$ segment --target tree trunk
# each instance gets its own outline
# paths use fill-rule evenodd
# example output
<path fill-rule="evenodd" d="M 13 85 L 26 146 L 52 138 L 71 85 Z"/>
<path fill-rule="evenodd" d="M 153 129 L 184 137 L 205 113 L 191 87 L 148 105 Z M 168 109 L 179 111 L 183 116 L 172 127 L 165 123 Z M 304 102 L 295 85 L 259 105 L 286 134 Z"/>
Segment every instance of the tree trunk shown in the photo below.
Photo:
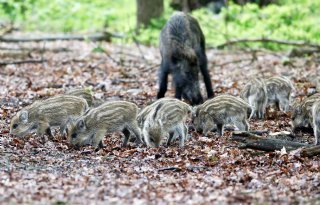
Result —
<path fill-rule="evenodd" d="M 164 4 L 163 0 L 137 0 L 137 28 L 139 28 L 142 26 L 148 26 L 152 18 L 157 18 L 161 16 L 163 12 L 164 8 Z"/>

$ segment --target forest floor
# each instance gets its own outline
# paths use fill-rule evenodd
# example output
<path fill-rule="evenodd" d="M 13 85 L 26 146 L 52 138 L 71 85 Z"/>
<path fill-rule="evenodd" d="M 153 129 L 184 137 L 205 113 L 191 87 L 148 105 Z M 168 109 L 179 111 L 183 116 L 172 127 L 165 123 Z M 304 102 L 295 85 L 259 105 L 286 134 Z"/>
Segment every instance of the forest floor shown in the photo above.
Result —
<path fill-rule="evenodd" d="M 207 137 L 193 131 L 189 131 L 191 138 L 187 141 L 184 149 L 179 149 L 176 141 L 171 147 L 147 148 L 145 146 L 135 147 L 134 143 L 122 148 L 119 132 L 106 137 L 104 143 L 107 147 L 95 153 L 91 147 L 85 147 L 80 150 L 73 150 L 62 137 L 56 134 L 54 140 L 43 142 L 37 135 L 31 134 L 22 139 L 9 134 L 10 119 L 18 111 L 35 100 L 55 95 L 63 92 L 68 88 L 80 86 L 92 86 L 97 99 L 109 100 L 120 99 L 135 102 L 140 108 L 155 100 L 157 89 L 157 71 L 160 61 L 160 56 L 157 48 L 118 45 L 106 43 L 70 42 L 56 42 L 13 44 L 0 44 L 0 62 L 33 59 L 43 60 L 43 63 L 32 63 L 0 66 L 0 117 L 0 204 L 106 204 L 182 204 L 226 204 L 230 203 L 277 204 L 320 204 L 320 157 L 303 158 L 297 153 L 255 151 L 248 149 L 239 149 L 236 142 L 230 140 L 231 132 L 226 131 L 223 137 L 218 137 L 214 132 Z M 295 88 L 293 101 L 304 97 L 314 91 L 315 77 L 320 75 L 320 63 L 318 57 L 309 57 L 288 59 L 283 57 L 286 53 L 275 53 L 263 51 L 253 53 L 244 50 L 230 51 L 207 50 L 212 83 L 216 95 L 227 93 L 238 96 L 241 89 L 251 76 L 269 77 L 275 75 L 286 75 L 294 82 Z M 250 120 L 251 130 L 267 130 L 271 132 L 290 131 L 290 113 L 272 112 L 266 120 Z M 314 138 L 312 133 L 297 133 L 296 141 L 313 144 Z M 167 96 L 174 96 L 174 90 L 170 84 Z M 201 81 L 202 92 L 205 93 L 204 85 Z"/>

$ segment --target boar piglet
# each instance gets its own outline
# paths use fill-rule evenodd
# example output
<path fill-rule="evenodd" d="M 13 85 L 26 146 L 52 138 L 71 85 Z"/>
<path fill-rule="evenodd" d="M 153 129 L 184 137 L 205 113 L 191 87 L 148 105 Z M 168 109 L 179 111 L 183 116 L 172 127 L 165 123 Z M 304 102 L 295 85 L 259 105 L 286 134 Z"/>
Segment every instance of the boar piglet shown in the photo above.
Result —
<path fill-rule="evenodd" d="M 292 91 L 294 88 L 291 82 L 288 78 L 281 76 L 276 76 L 270 78 L 266 80 L 266 84 L 268 97 L 268 104 L 275 104 L 278 110 L 285 111 L 285 112 L 289 111 L 290 96 Z"/>
<path fill-rule="evenodd" d="M 204 103 L 194 108 L 193 115 L 193 121 L 194 125 L 197 130 L 202 129 L 206 136 L 210 130 L 211 131 L 216 124 L 219 136 L 223 136 L 223 131 L 224 125 L 228 124 L 232 124 L 236 126 L 239 130 L 243 130 L 247 131 L 249 128 L 249 124 L 247 120 L 248 118 L 248 113 L 252 113 L 252 109 L 250 105 L 240 98 L 227 95 L 221 95 L 209 100 Z"/>
<path fill-rule="evenodd" d="M 298 130 L 300 128 L 311 128 L 312 126 L 312 107 L 314 103 L 318 100 L 320 100 L 320 93 L 317 93 L 303 99 L 300 103 L 298 102 L 294 103 L 293 108 L 291 119 L 292 128 L 294 132 Z"/>
<path fill-rule="evenodd" d="M 105 136 L 105 134 L 120 131 L 124 136 L 123 146 L 127 145 L 131 133 L 137 138 L 137 143 L 141 142 L 140 131 L 136 119 L 138 111 L 138 107 L 134 103 L 123 101 L 110 101 L 112 102 L 107 102 L 97 107 L 90 110 L 82 116 L 74 121 L 71 120 L 68 125 L 68 138 L 71 144 L 78 148 L 85 145 L 91 145 L 97 148 L 103 147 L 102 141 Z"/>
<path fill-rule="evenodd" d="M 179 101 L 178 99 L 169 97 L 167 97 L 159 99 L 152 103 L 153 104 L 148 105 L 141 110 L 137 116 L 137 120 L 140 127 L 141 128 L 143 128 L 144 123 L 146 119 L 146 118 L 151 111 L 157 106 L 161 103 L 162 104 L 173 103 Z"/>
<path fill-rule="evenodd" d="M 247 102 L 249 102 L 247 103 L 253 107 L 251 115 L 250 113 L 250 118 L 255 117 L 259 118 L 260 119 L 264 118 L 265 112 L 267 105 L 267 101 L 268 99 L 266 86 L 263 79 L 259 78 L 253 78 L 245 85 L 240 94 L 240 97 Z"/>
<path fill-rule="evenodd" d="M 51 138 L 53 137 L 51 131 L 50 127 L 55 126 L 59 126 L 61 134 L 64 135 L 66 123 L 70 117 L 75 118 L 80 116 L 88 109 L 88 105 L 85 99 L 78 97 L 74 96 L 62 95 L 57 95 L 59 96 L 52 97 L 42 101 L 37 101 L 30 105 L 24 108 L 20 111 L 12 118 L 10 128 L 10 133 L 17 136 L 22 137 L 31 132 L 35 129 L 38 136 L 42 136 L 46 133 Z"/>
<path fill-rule="evenodd" d="M 207 67 L 207 58 L 205 52 L 205 39 L 197 20 L 190 16 L 181 12 L 177 12 L 170 18 L 162 30 L 160 36 L 160 52 L 162 58 L 159 73 L 159 90 L 157 95 L 158 99 L 164 97 L 167 90 L 168 73 L 172 73 L 173 77 L 173 83 L 176 90 L 175 97 L 179 99 L 183 98 L 190 102 L 193 105 L 202 103 L 203 99 L 200 91 L 199 82 L 199 70 L 202 73 L 206 88 L 208 97 L 209 98 L 213 97 L 213 92 L 209 73 Z"/>
<path fill-rule="evenodd" d="M 161 102 L 154 106 L 150 113 L 148 114 L 144 123 L 143 130 L 144 140 L 149 147 L 159 147 L 161 140 L 165 138 L 169 134 L 168 140 L 167 141 L 167 145 L 170 145 L 171 141 L 179 137 L 179 146 L 182 148 L 184 144 L 188 130 L 188 129 L 185 123 L 188 117 L 191 112 L 191 107 L 187 104 L 181 101 L 172 101 L 169 103 Z"/>

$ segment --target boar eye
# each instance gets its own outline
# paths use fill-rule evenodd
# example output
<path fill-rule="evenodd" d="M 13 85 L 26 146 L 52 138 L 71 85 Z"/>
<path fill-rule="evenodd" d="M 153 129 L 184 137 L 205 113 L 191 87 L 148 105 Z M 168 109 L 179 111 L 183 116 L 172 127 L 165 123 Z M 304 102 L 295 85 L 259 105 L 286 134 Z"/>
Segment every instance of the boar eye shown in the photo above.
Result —
<path fill-rule="evenodd" d="M 18 126 L 18 124 L 13 124 L 13 129 L 16 129 Z"/>
<path fill-rule="evenodd" d="M 153 138 L 151 138 L 150 141 L 154 143 L 155 142 Z"/>
<path fill-rule="evenodd" d="M 74 132 L 71 136 L 73 139 L 77 137 L 77 134 L 75 133 Z"/>

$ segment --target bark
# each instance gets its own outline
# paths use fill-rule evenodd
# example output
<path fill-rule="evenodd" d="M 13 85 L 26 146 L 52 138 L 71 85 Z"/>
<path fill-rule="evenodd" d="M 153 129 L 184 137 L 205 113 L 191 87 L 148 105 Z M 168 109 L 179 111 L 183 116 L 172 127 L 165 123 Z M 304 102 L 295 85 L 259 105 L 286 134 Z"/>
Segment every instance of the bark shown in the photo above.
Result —
<path fill-rule="evenodd" d="M 307 148 L 303 148 L 301 151 L 301 156 L 306 157 L 310 157 L 318 155 L 320 155 L 320 145 L 316 145 L 316 146 L 309 147 Z"/>
<path fill-rule="evenodd" d="M 250 133 L 251 132 L 236 131 L 235 133 L 234 131 L 231 139 L 242 143 L 243 144 L 242 148 L 248 148 L 265 151 L 270 151 L 281 150 L 284 146 L 288 152 L 289 151 L 297 149 L 303 147 L 309 147 L 312 145 L 307 144 L 289 141 L 263 137 Z"/>
<path fill-rule="evenodd" d="M 157 18 L 161 16 L 163 12 L 164 8 L 164 4 L 163 0 L 137 0 L 137 28 L 139 28 L 142 26 L 147 26 L 149 25 L 152 18 Z"/>

